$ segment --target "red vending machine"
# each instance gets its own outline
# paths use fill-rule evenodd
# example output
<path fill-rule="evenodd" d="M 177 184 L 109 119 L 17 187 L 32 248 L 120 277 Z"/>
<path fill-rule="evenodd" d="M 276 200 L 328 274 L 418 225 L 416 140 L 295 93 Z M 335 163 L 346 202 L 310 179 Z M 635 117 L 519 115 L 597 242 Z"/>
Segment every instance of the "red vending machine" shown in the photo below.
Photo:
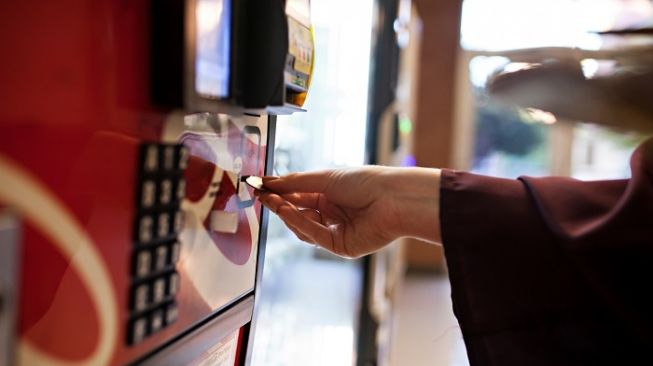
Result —
<path fill-rule="evenodd" d="M 274 140 L 275 114 L 299 112 L 308 88 L 313 54 L 311 31 L 288 16 L 284 0 L 80 0 L 44 1 L 30 0 L 0 3 L 0 167 L 0 365 L 247 365 L 251 352 L 254 309 L 263 263 L 266 214 L 242 179 L 250 175 L 263 175 L 270 170 Z"/>

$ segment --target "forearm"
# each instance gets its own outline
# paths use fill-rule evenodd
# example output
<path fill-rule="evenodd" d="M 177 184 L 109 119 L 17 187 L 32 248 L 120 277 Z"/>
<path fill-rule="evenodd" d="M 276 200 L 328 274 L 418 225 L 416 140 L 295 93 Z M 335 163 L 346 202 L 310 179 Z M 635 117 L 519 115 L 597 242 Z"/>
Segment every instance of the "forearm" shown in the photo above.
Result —
<path fill-rule="evenodd" d="M 397 168 L 391 170 L 388 175 L 388 192 L 393 194 L 398 215 L 397 220 L 396 235 L 400 237 L 414 237 L 434 243 L 441 243 L 440 218 L 440 169 L 426 168 Z"/>

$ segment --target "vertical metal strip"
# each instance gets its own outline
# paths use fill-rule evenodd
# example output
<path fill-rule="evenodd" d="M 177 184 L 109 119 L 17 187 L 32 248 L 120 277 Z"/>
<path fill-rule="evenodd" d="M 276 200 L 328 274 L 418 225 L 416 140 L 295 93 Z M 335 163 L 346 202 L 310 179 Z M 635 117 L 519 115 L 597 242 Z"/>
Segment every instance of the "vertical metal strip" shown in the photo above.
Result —
<path fill-rule="evenodd" d="M 269 211 L 264 208 L 261 217 L 261 224 L 259 238 L 259 242 L 256 277 L 255 290 L 253 318 L 244 341 L 248 344 L 242 348 L 246 350 L 245 356 L 239 359 L 244 360 L 243 365 L 250 365 L 252 360 L 253 348 L 257 317 L 258 313 L 259 299 L 262 280 L 265 256 L 269 216 Z M 274 156 L 276 129 L 277 116 L 271 114 L 268 118 L 267 138 L 265 166 L 265 175 L 274 175 Z"/>
<path fill-rule="evenodd" d="M 14 364 L 16 337 L 16 328 L 18 308 L 19 270 L 18 272 L 20 255 L 19 249 L 20 235 L 20 226 L 18 218 L 9 210 L 0 210 L 0 366 L 9 366 Z"/>

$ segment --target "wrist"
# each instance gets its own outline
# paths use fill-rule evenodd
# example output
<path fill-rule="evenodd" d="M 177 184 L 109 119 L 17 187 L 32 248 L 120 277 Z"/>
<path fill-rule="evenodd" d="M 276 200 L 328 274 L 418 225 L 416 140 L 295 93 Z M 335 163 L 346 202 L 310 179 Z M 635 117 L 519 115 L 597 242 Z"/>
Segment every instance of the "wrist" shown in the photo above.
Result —
<path fill-rule="evenodd" d="M 395 237 L 412 237 L 435 243 L 441 243 L 440 226 L 440 190 L 441 170 L 432 168 L 394 168 L 388 180 L 387 192 L 392 192 L 393 199 L 397 214 Z"/>

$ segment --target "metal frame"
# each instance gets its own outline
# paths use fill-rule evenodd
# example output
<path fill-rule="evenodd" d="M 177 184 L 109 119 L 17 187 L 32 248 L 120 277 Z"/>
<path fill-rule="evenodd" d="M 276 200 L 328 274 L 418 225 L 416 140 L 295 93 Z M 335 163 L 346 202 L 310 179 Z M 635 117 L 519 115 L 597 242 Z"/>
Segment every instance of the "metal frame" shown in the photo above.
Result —
<path fill-rule="evenodd" d="M 9 210 L 0 211 L 0 366 L 8 366 L 14 364 L 14 353 L 16 338 L 16 325 L 18 306 L 19 272 L 19 258 L 20 228 L 18 220 Z"/>
<path fill-rule="evenodd" d="M 394 104 L 396 97 L 396 88 L 398 83 L 400 50 L 396 40 L 396 33 L 394 29 L 394 22 L 398 15 L 399 9 L 399 0 L 375 0 L 377 7 L 376 17 L 380 19 L 377 32 L 374 36 L 372 55 L 371 59 L 374 65 L 371 69 L 370 79 L 366 141 L 366 148 L 368 159 L 367 164 L 379 164 L 379 150 L 377 144 L 382 133 L 381 122 L 385 112 Z M 381 323 L 374 312 L 374 292 L 375 282 L 373 257 L 380 254 L 373 254 L 362 258 L 361 263 L 363 273 L 362 282 L 361 306 L 358 321 L 358 333 L 356 341 L 356 365 L 361 366 L 377 365 L 380 361 L 379 356 L 380 349 L 377 338 Z"/>
<path fill-rule="evenodd" d="M 251 321 L 254 304 L 254 300 L 253 296 L 249 296 L 217 317 L 212 319 L 178 341 L 166 347 L 162 350 L 144 361 L 139 365 L 173 366 L 189 364 L 194 361 L 197 357 L 202 355 L 203 351 L 208 350 L 219 341 L 245 326 Z"/>
<path fill-rule="evenodd" d="M 270 213 L 267 209 L 263 209 L 261 216 L 261 224 L 259 238 L 259 243 L 255 284 L 254 307 L 254 312 L 251 325 L 246 336 L 246 347 L 242 347 L 245 354 L 240 356 L 244 365 L 250 365 L 252 360 L 253 348 L 257 322 L 259 303 L 258 299 L 260 295 L 263 275 L 266 248 L 269 217 Z M 265 175 L 272 175 L 274 170 L 274 153 L 276 133 L 276 127 L 277 117 L 271 114 L 268 118 L 268 124 L 265 167 Z"/>

